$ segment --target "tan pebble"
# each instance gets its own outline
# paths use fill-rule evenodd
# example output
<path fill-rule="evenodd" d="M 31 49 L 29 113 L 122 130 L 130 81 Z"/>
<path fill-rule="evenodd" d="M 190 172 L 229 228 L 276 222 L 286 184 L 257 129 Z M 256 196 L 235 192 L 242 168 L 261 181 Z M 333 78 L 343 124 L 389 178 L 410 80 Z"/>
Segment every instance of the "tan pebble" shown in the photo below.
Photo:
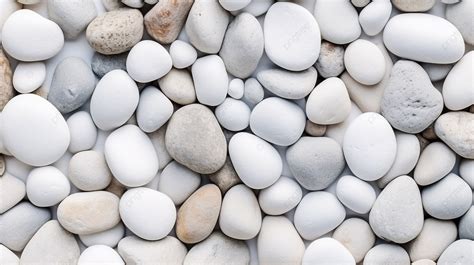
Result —
<path fill-rule="evenodd" d="M 118 197 L 120 198 L 126 190 L 126 187 L 117 180 L 118 179 L 112 178 L 112 180 L 108 187 L 106 188 L 106 192 L 107 191 L 114 194 Z"/>
<path fill-rule="evenodd" d="M 435 133 L 434 128 L 434 124 L 431 124 L 429 127 L 424 130 L 421 134 L 425 139 L 432 141 L 434 141 L 438 139 L 437 135 Z"/>
<path fill-rule="evenodd" d="M 240 183 L 241 183 L 241 181 L 234 168 L 231 161 L 230 160 L 228 156 L 223 167 L 216 172 L 212 174 L 208 175 L 210 181 L 218 186 L 222 193 L 224 194 L 232 187 Z"/>
<path fill-rule="evenodd" d="M 325 125 L 321 125 L 314 123 L 309 120 L 306 121 L 305 132 L 308 134 L 312 136 L 317 137 L 324 136 L 325 132 L 326 132 L 327 126 Z"/>
<path fill-rule="evenodd" d="M 1 46 L 0 47 L 0 111 L 2 111 L 6 104 L 14 95 L 14 91 L 12 83 L 12 72 L 9 60 L 8 59 L 4 53 Z"/>

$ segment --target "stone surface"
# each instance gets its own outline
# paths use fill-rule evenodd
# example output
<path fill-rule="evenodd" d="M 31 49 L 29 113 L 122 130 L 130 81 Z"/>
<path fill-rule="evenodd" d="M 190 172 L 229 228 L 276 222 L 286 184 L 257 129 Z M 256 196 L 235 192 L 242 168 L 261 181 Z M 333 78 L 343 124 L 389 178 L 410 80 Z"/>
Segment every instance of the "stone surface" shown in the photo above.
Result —
<path fill-rule="evenodd" d="M 456 26 L 462 35 L 465 42 L 471 45 L 474 45 L 474 34 L 472 22 L 472 8 L 474 4 L 473 0 L 465 0 L 461 1 L 455 1 L 460 3 L 451 4 L 446 7 L 446 19 Z"/>
<path fill-rule="evenodd" d="M 318 263 L 327 264 L 341 264 L 354 265 L 356 264 L 354 258 L 347 248 L 336 240 L 331 238 L 322 238 L 312 242 L 305 251 L 302 263 L 304 265 L 309 265 Z"/>
<path fill-rule="evenodd" d="M 126 60 L 129 53 L 125 53 L 110 55 L 106 55 L 96 52 L 95 52 L 92 58 L 91 67 L 93 72 L 101 79 L 104 75 L 113 70 L 120 69 L 126 71 Z"/>
<path fill-rule="evenodd" d="M 373 206 L 369 216 L 369 222 L 372 229 L 377 236 L 388 241 L 392 241 L 396 243 L 405 243 L 415 238 L 421 232 L 423 225 L 423 207 L 420 192 L 414 180 L 407 176 L 400 176 L 392 181 L 385 187 L 377 198 Z"/>
<path fill-rule="evenodd" d="M 201 104 L 212 106 L 220 105 L 225 100 L 228 89 L 228 78 L 224 62 L 222 60 L 218 55 L 209 55 L 198 59 L 193 65 L 191 70 L 195 88 L 197 99 Z M 212 80 L 208 77 L 212 75 Z"/>
<path fill-rule="evenodd" d="M 159 177 L 158 190 L 169 196 L 175 205 L 179 205 L 183 203 L 199 186 L 201 182 L 201 176 L 195 172 L 176 162 L 172 161 L 164 168 Z"/>
<path fill-rule="evenodd" d="M 2 173 L 0 179 L 0 192 L 1 196 L 0 205 L 0 214 L 3 214 L 16 205 L 23 199 L 26 193 L 26 188 L 24 183 L 19 179 L 15 177 L 8 173 Z M 5 163 L 4 161 L 0 163 Z"/>
<path fill-rule="evenodd" d="M 42 85 L 45 80 L 46 76 L 46 65 L 42 62 L 33 62 L 31 63 L 19 63 L 15 69 L 13 76 L 13 85 L 16 91 L 20 93 L 28 93 L 32 92 L 37 89 Z"/>
<path fill-rule="evenodd" d="M 291 210 L 296 207 L 301 200 L 302 196 L 302 189 L 296 181 L 289 177 L 281 176 L 278 181 L 271 186 L 267 188 L 262 190 L 259 194 L 258 198 L 260 207 L 265 214 L 274 215 L 280 215 L 285 213 Z"/>
<path fill-rule="evenodd" d="M 400 246 L 393 244 L 389 244 L 383 243 L 376 246 L 369 250 L 364 259 L 363 265 L 368 265 L 391 264 L 410 264 L 410 258 L 408 254 L 405 249 Z"/>
<path fill-rule="evenodd" d="M 460 110 L 468 107 L 474 105 L 474 84 L 472 81 L 472 76 L 471 71 L 474 66 L 474 51 L 469 51 L 471 52 L 466 53 L 461 60 L 457 62 L 447 75 L 445 80 L 444 80 L 442 92 L 445 106 L 451 110 Z"/>
<path fill-rule="evenodd" d="M 66 1 L 60 0 L 48 0 L 47 3 L 48 13 L 48 17 L 53 21 L 57 23 L 61 28 L 63 32 L 66 39 L 74 39 L 78 37 L 81 32 L 85 30 L 88 25 L 97 15 L 97 10 L 93 0 L 70 0 Z"/>
<path fill-rule="evenodd" d="M 235 170 L 229 157 L 227 157 L 224 166 L 214 173 L 208 175 L 210 181 L 215 184 L 220 188 L 222 194 L 224 194 L 232 187 L 240 183 L 241 183 L 241 181 Z"/>
<path fill-rule="evenodd" d="M 440 115 L 443 108 L 443 100 L 441 94 L 432 84 L 428 76 L 421 66 L 412 61 L 400 60 L 392 68 L 389 82 L 385 90 L 381 104 L 381 113 L 390 123 L 394 128 L 409 133 L 419 133 L 428 127 Z"/>
<path fill-rule="evenodd" d="M 93 121 L 91 115 L 86 111 L 78 111 L 68 117 L 67 122 L 70 133 L 70 143 L 68 148 L 69 152 L 74 153 L 90 149 L 96 144 L 98 132 Z"/>
<path fill-rule="evenodd" d="M 176 111 L 171 118 L 168 124 L 165 140 L 167 149 L 170 155 L 178 162 L 199 173 L 204 174 L 214 173 L 224 165 L 227 151 L 227 146 L 224 135 L 215 117 L 207 107 L 199 104 L 191 104 L 183 107 Z"/>
<path fill-rule="evenodd" d="M 232 131 L 239 131 L 243 130 L 249 126 L 249 122 L 251 113 L 249 106 L 245 102 L 228 97 L 224 101 L 223 103 L 216 107 L 215 112 L 216 117 L 221 126 L 226 129 Z"/>
<path fill-rule="evenodd" d="M 131 265 L 148 264 L 157 263 L 161 264 L 178 265 L 183 264 L 187 251 L 187 250 L 184 244 L 174 237 L 169 236 L 157 241 L 151 241 L 143 240 L 135 236 L 128 236 L 119 241 L 118 247 L 118 251 L 126 263 Z"/>
<path fill-rule="evenodd" d="M 100 245 L 95 245 L 87 248 L 82 252 L 78 260 L 78 265 L 84 265 L 97 263 L 98 264 L 102 263 L 105 264 L 115 264 L 120 265 L 120 264 L 124 265 L 124 262 L 120 256 L 115 250 L 108 246 Z"/>
<path fill-rule="evenodd" d="M 132 9 L 118 9 L 104 13 L 96 17 L 88 26 L 86 32 L 86 36 L 90 46 L 100 53 L 108 55 L 113 54 L 119 54 L 130 50 L 134 45 L 140 41 L 143 35 L 144 26 L 143 25 L 143 16 L 138 10 Z"/>
<path fill-rule="evenodd" d="M 338 76 L 343 72 L 345 68 L 344 63 L 344 47 L 340 45 L 337 45 L 327 41 L 322 40 L 320 52 L 318 59 L 315 64 L 315 66 L 319 74 L 324 78 L 334 77 Z"/>
<path fill-rule="evenodd" d="M 142 90 L 140 97 L 139 103 L 136 111 L 136 115 L 137 123 L 141 130 L 148 133 L 152 132 L 157 130 L 165 124 L 173 114 L 173 105 L 171 101 L 157 88 L 153 86 L 148 86 Z"/>
<path fill-rule="evenodd" d="M 158 79 L 162 77 L 170 71 L 172 67 L 172 62 L 171 57 L 166 49 L 160 44 L 154 41 L 148 40 L 143 40 L 134 45 L 130 51 L 127 58 L 126 65 L 128 74 L 136 81 L 142 83 L 147 83 Z"/>
<path fill-rule="evenodd" d="M 187 42 L 180 40 L 175 40 L 171 45 L 169 51 L 171 57 L 173 62 L 173 66 L 178 69 L 182 69 L 190 66 L 196 61 L 197 57 L 197 52 L 195 48 L 190 44 Z"/>
<path fill-rule="evenodd" d="M 377 46 L 369 41 L 360 39 L 353 42 L 345 49 L 344 58 L 344 64 L 347 71 L 356 81 L 365 85 L 373 85 L 379 83 L 383 78 L 385 74 L 385 60 L 383 54 Z M 366 69 L 372 69 L 369 71 Z"/>
<path fill-rule="evenodd" d="M 60 62 L 56 67 L 53 77 L 48 95 L 48 100 L 62 113 L 69 113 L 79 108 L 87 101 L 88 101 L 94 91 L 96 83 L 95 77 L 90 67 L 83 59 L 76 57 L 68 57 Z"/>
<path fill-rule="evenodd" d="M 67 177 L 58 169 L 52 166 L 42 167 L 33 169 L 28 176 L 26 184 L 26 188 L 27 196 L 30 202 L 39 207 L 50 207 L 58 204 L 59 203 L 70 194 L 71 187 Z"/>
<path fill-rule="evenodd" d="M 373 187 L 369 183 L 365 182 L 358 178 L 348 175 L 340 177 L 337 183 L 336 189 L 336 193 L 337 197 L 346 207 L 355 212 L 360 214 L 364 214 L 368 213 L 371 209 L 376 199 L 376 193 Z"/>
<path fill-rule="evenodd" d="M 120 221 L 119 210 L 119 198 L 110 192 L 102 191 L 94 191 L 92 192 L 80 192 L 72 194 L 65 198 L 59 205 L 57 211 L 57 217 L 62 227 L 75 234 L 90 234 L 106 230 L 112 228 Z"/>
<path fill-rule="evenodd" d="M 158 83 L 161 90 L 169 99 L 178 104 L 183 105 L 187 105 L 196 102 L 196 94 L 192 77 L 189 71 L 185 69 L 178 69 L 172 68 L 167 74 L 158 80 Z"/>
<path fill-rule="evenodd" d="M 456 263 L 460 265 L 467 265 L 472 263 L 472 250 L 474 247 L 474 241 L 465 239 L 459 239 L 451 244 L 445 249 L 440 257 L 437 262 L 437 264 L 442 265 L 447 265 L 451 264 Z"/>
<path fill-rule="evenodd" d="M 436 120 L 435 125 L 435 132 L 438 137 L 444 142 L 454 151 L 459 155 L 465 158 L 474 159 L 474 114 L 467 112 L 460 111 L 458 112 L 448 112 L 442 115 Z"/>
<path fill-rule="evenodd" d="M 368 223 L 362 219 L 356 218 L 351 218 L 344 221 L 334 232 L 332 237 L 338 241 L 347 248 L 354 258 L 356 263 L 361 262 L 366 254 L 372 247 L 375 243 L 376 238 L 371 229 Z"/>
<path fill-rule="evenodd" d="M 418 185 L 424 186 L 429 185 L 436 182 L 446 176 L 453 168 L 455 164 L 456 160 L 456 155 L 449 147 L 444 144 L 440 142 L 433 142 L 426 146 L 421 154 L 415 169 L 413 176 Z"/>
<path fill-rule="evenodd" d="M 314 88 L 318 77 L 318 73 L 314 67 L 312 67 L 300 72 L 295 72 L 277 68 L 260 71 L 257 74 L 257 78 L 261 85 L 274 94 L 280 97 L 288 99 L 300 99 L 306 97 Z"/>
<path fill-rule="evenodd" d="M 315 4 L 314 11 L 314 16 L 318 23 L 321 30 L 321 34 L 322 38 L 335 44 L 346 44 L 352 42 L 360 36 L 361 30 L 358 19 L 358 15 L 356 10 L 349 1 L 342 0 L 330 1 L 332 2 L 324 1 L 320 1 Z"/>
<path fill-rule="evenodd" d="M 392 4 L 398 9 L 405 12 L 423 12 L 427 11 L 432 8 L 435 4 L 437 0 L 392 0 Z"/>
<path fill-rule="evenodd" d="M 112 179 L 112 174 L 108 167 L 103 153 L 96 151 L 91 150 L 80 152 L 74 155 L 69 162 L 68 175 L 69 180 L 79 189 L 85 191 L 101 190 L 107 187 L 110 183 Z"/>
<path fill-rule="evenodd" d="M 0 45 L 0 111 L 2 111 L 5 106 L 10 99 L 13 98 L 14 94 L 14 89 L 12 83 L 12 71 L 9 60 L 8 60 Z"/>

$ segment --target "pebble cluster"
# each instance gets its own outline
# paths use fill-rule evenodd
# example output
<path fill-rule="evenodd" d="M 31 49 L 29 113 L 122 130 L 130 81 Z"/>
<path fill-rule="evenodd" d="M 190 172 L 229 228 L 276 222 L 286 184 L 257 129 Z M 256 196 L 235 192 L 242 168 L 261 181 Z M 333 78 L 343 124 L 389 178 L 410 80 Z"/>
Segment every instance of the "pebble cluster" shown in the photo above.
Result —
<path fill-rule="evenodd" d="M 391 264 L 396 265 L 474 265 L 474 78 L 474 0 L 157 0 L 0 0 L 0 265 L 34 264 L 241 265 Z"/>

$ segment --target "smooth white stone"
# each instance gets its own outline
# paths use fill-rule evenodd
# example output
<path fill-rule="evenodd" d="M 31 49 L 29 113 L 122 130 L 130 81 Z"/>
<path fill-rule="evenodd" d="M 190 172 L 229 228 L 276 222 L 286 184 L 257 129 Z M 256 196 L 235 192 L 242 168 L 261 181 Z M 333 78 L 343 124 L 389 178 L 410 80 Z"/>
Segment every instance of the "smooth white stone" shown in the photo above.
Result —
<path fill-rule="evenodd" d="M 468 159 L 463 159 L 460 164 L 459 171 L 460 176 L 469 184 L 472 189 L 474 189 L 474 160 Z"/>
<path fill-rule="evenodd" d="M 347 89 L 343 82 L 338 77 L 331 77 L 318 84 L 309 96 L 306 105 L 306 114 L 309 120 L 317 124 L 326 125 L 336 124 L 344 121 L 349 115 L 351 111 L 351 103 Z"/>
<path fill-rule="evenodd" d="M 67 176 L 74 186 L 83 191 L 92 191 L 105 189 L 112 181 L 112 174 L 108 167 L 103 153 L 92 150 L 77 153 L 69 160 L 69 164 Z"/>
<path fill-rule="evenodd" d="M 257 74 L 258 81 L 269 91 L 277 96 L 287 99 L 301 99 L 307 96 L 315 87 L 318 75 L 317 70 L 313 67 L 312 67 L 300 72 L 294 72 L 278 68 L 274 68 L 260 71 Z"/>
<path fill-rule="evenodd" d="M 431 81 L 434 82 L 439 81 L 445 79 L 448 74 L 451 70 L 453 66 L 452 64 L 438 64 L 426 63 L 422 63 L 421 65 L 424 69 L 428 75 Z"/>
<path fill-rule="evenodd" d="M 57 204 L 69 195 L 70 191 L 70 186 L 69 181 L 65 175 L 58 169 L 52 166 L 48 166 L 46 167 L 36 168 L 31 171 L 26 182 L 26 190 L 29 201 L 39 207 L 49 207 Z"/>
<path fill-rule="evenodd" d="M 26 180 L 29 173 L 33 168 L 33 167 L 25 163 L 24 163 L 12 156 L 4 156 L 6 168 L 8 168 L 7 173 L 9 173 L 14 176 L 26 183 Z"/>
<path fill-rule="evenodd" d="M 136 125 L 126 125 L 111 133 L 108 137 L 105 143 L 104 152 L 107 163 L 111 171 L 116 179 L 123 184 L 130 187 L 135 187 L 144 185 L 153 179 L 157 172 L 159 167 L 159 161 L 152 142 L 147 135 L 140 130 Z"/>
<path fill-rule="evenodd" d="M 70 134 L 70 143 L 68 148 L 69 152 L 73 153 L 77 153 L 77 152 L 91 149 L 95 145 L 97 138 L 97 130 L 90 114 L 86 111 L 78 111 L 72 115 L 67 119 L 67 123 L 69 128 Z"/>
<path fill-rule="evenodd" d="M 310 12 L 303 7 L 293 3 L 285 2 L 277 2 L 270 7 L 265 17 L 264 26 L 265 51 L 270 60 L 279 66 L 288 70 L 297 71 L 305 70 L 313 65 L 316 61 L 319 55 L 321 40 L 320 32 L 318 24 Z"/>
<path fill-rule="evenodd" d="M 364 258 L 363 265 L 368 265 L 393 264 L 403 264 L 410 265 L 410 259 L 408 254 L 405 249 L 398 245 L 394 244 L 389 244 L 383 243 L 378 245 L 377 245 L 368 251 L 368 252 Z"/>
<path fill-rule="evenodd" d="M 112 248 L 116 247 L 119 241 L 124 237 L 125 233 L 125 227 L 121 222 L 114 227 L 107 230 L 91 234 L 83 235 L 79 235 L 80 240 L 85 246 L 104 245 L 108 246 Z"/>
<path fill-rule="evenodd" d="M 358 177 L 364 180 L 369 181 L 377 180 L 387 173 L 395 160 L 396 154 L 396 139 L 392 128 L 384 117 L 376 113 L 370 112 L 360 115 L 350 124 L 345 133 L 343 144 L 343 149 L 346 161 L 352 172 Z"/>
<path fill-rule="evenodd" d="M 0 255 L 2 264 L 9 265 L 19 265 L 20 263 L 19 257 L 6 247 L 1 244 L 0 245 Z"/>
<path fill-rule="evenodd" d="M 174 161 L 172 161 L 165 167 L 160 175 L 158 186 L 158 191 L 159 191 L 169 196 L 174 203 L 174 204 L 179 205 L 183 203 L 199 186 L 201 182 L 201 178 L 199 174 Z"/>
<path fill-rule="evenodd" d="M 362 28 L 365 33 L 370 36 L 374 36 L 380 33 L 383 29 L 390 17 L 392 9 L 392 5 L 390 0 L 380 0 L 376 1 L 373 1 L 369 4 L 360 12 L 359 17 L 359 21 Z"/>
<path fill-rule="evenodd" d="M 345 208 L 334 195 L 328 192 L 320 191 L 316 192 L 310 192 L 305 195 L 295 210 L 294 221 L 295 226 L 302 238 L 306 240 L 314 240 L 333 230 L 344 221 L 346 214 Z"/>
<path fill-rule="evenodd" d="M 356 104 L 352 102 L 351 103 L 351 108 L 349 116 L 342 122 L 340 123 L 327 126 L 325 136 L 329 137 L 333 139 L 339 143 L 342 147 L 345 132 L 349 126 L 352 122 L 357 117 L 362 114 L 360 110 Z"/>
<path fill-rule="evenodd" d="M 236 11 L 244 8 L 252 1 L 250 0 L 219 0 L 220 5 L 225 9 L 228 11 Z"/>
<path fill-rule="evenodd" d="M 219 219 L 219 227 L 223 233 L 232 238 L 243 240 L 248 240 L 256 236 L 260 230 L 262 219 L 260 208 L 256 197 L 252 190 L 243 184 L 240 184 L 233 187 L 227 191 L 223 199 Z"/>
<path fill-rule="evenodd" d="M 45 79 L 46 75 L 46 67 L 43 62 L 39 62 L 25 63 L 22 62 L 17 65 L 14 72 L 12 82 L 13 80 L 13 85 L 16 91 L 20 93 L 29 93 L 39 88 L 43 83 Z"/>
<path fill-rule="evenodd" d="M 459 239 L 448 246 L 444 251 L 440 257 L 437 262 L 438 265 L 449 265 L 453 264 L 460 265 L 467 265 L 472 264 L 472 255 L 474 247 L 474 241 L 466 239 Z"/>
<path fill-rule="evenodd" d="M 187 69 L 180 69 L 182 70 L 175 69 L 171 69 L 169 73 L 160 79 L 158 81 L 159 87 L 164 94 L 171 100 L 180 105 L 187 105 L 196 102 L 196 95 L 194 86 L 191 74 Z"/>
<path fill-rule="evenodd" d="M 278 181 L 269 187 L 260 191 L 258 199 L 261 208 L 264 213 L 271 215 L 281 215 L 289 211 L 298 205 L 301 200 L 302 196 L 302 190 L 298 183 L 294 179 L 283 176 L 281 176 Z"/>
<path fill-rule="evenodd" d="M 228 93 L 229 96 L 235 99 L 240 99 L 243 97 L 244 93 L 244 84 L 243 80 L 238 78 L 234 78 L 229 82 Z"/>
<path fill-rule="evenodd" d="M 193 46 L 188 43 L 181 40 L 175 40 L 170 46 L 169 51 L 172 61 L 174 67 L 178 69 L 181 69 L 186 68 L 190 66 L 196 61 L 197 57 L 197 52 Z"/>
<path fill-rule="evenodd" d="M 346 247 L 352 255 L 357 263 L 361 262 L 366 254 L 375 243 L 376 237 L 373 232 L 369 224 L 365 220 L 358 218 L 351 218 L 344 221 L 333 233 L 332 237 L 338 241 Z"/>
<path fill-rule="evenodd" d="M 211 55 L 203 57 L 196 60 L 192 67 L 192 74 L 197 98 L 200 103 L 210 106 L 216 106 L 222 103 L 225 99 L 228 89 L 228 78 L 224 63 L 220 57 L 216 55 Z"/>
<path fill-rule="evenodd" d="M 258 137 L 252 134 L 244 132 L 234 134 L 229 143 L 229 156 L 236 171 L 241 180 L 248 186 L 253 189 L 263 189 L 275 183 L 281 175 L 283 166 L 281 157 L 276 149 L 270 144 Z"/>
<path fill-rule="evenodd" d="M 322 238 L 312 242 L 305 251 L 302 263 L 303 265 L 322 264 L 335 264 L 354 265 L 356 264 L 354 258 L 347 248 L 336 240 L 332 238 Z"/>
<path fill-rule="evenodd" d="M 346 70 L 351 76 L 353 78 L 360 83 L 366 85 L 373 85 L 379 83 L 385 75 L 386 68 L 384 56 L 378 47 L 370 41 L 360 39 L 351 43 L 346 49 L 344 55 L 344 62 Z"/>
<path fill-rule="evenodd" d="M 92 265 L 96 264 L 117 265 L 124 265 L 124 262 L 120 256 L 115 250 L 108 246 L 102 245 L 95 245 L 87 248 L 82 252 L 78 260 L 77 265 Z"/>
<path fill-rule="evenodd" d="M 42 97 L 32 94 L 23 94 L 15 97 L 9 101 L 3 110 L 2 115 L 2 135 L 5 148 L 20 161 L 33 166 L 44 166 L 53 163 L 59 159 L 66 151 L 70 142 L 70 136 L 67 124 L 60 112 L 49 102 Z"/>
<path fill-rule="evenodd" d="M 226 129 L 232 131 L 239 131 L 243 130 L 249 126 L 250 117 L 251 113 L 250 109 L 247 104 L 242 101 L 231 98 L 226 98 L 223 103 L 216 107 L 215 111 L 215 115 L 220 125 Z"/>
<path fill-rule="evenodd" d="M 455 164 L 456 160 L 456 154 L 447 146 L 441 142 L 433 142 L 426 146 L 422 152 L 415 168 L 413 176 L 418 185 L 423 186 L 429 185 L 436 182 L 446 176 L 453 168 Z"/>
<path fill-rule="evenodd" d="M 91 98 L 90 105 L 90 113 L 97 127 L 102 130 L 110 130 L 119 127 L 129 120 L 135 111 L 139 101 L 139 92 L 136 84 L 124 70 L 113 70 L 105 75 L 98 83 Z"/>
<path fill-rule="evenodd" d="M 306 122 L 306 118 L 303 110 L 297 105 L 291 101 L 276 97 L 272 97 L 263 100 L 254 107 L 250 116 L 250 127 L 253 133 L 258 136 L 271 143 L 282 146 L 288 146 L 296 142 L 301 136 L 304 130 Z"/>
<path fill-rule="evenodd" d="M 474 84 L 472 76 L 472 72 L 474 67 L 474 51 L 470 51 L 464 55 L 462 59 L 456 63 L 444 80 L 442 92 L 444 103 L 447 108 L 451 110 L 460 110 L 468 107 L 474 105 Z"/>
<path fill-rule="evenodd" d="M 368 213 L 376 199 L 376 193 L 373 187 L 368 183 L 350 175 L 347 175 L 342 177 L 338 180 L 336 190 L 337 198 L 348 208 L 357 213 L 362 214 Z"/>
<path fill-rule="evenodd" d="M 129 52 L 126 63 L 127 72 L 135 81 L 143 83 L 151 82 L 160 78 L 167 74 L 172 69 L 172 62 L 171 57 L 166 49 L 162 45 L 157 42 L 149 40 L 143 40 L 136 44 Z"/>
<path fill-rule="evenodd" d="M 259 0 L 257 1 L 251 1 L 247 6 L 242 9 L 242 12 L 247 12 L 257 17 L 267 12 L 267 11 L 274 2 L 273 0 Z"/>
<path fill-rule="evenodd" d="M 160 90 L 153 86 L 149 86 L 142 91 L 136 113 L 136 117 L 138 125 L 143 131 L 149 133 L 157 130 L 167 122 L 173 113 L 173 104 Z"/>
<path fill-rule="evenodd" d="M 2 45 L 6 52 L 17 60 L 28 62 L 35 61 L 40 61 L 48 59 L 56 55 L 63 48 L 64 42 L 64 36 L 62 31 L 58 25 L 52 21 L 47 19 L 35 12 L 28 9 L 23 9 L 17 11 L 10 15 L 3 25 L 2 34 Z"/>
<path fill-rule="evenodd" d="M 448 21 L 440 17 L 428 14 L 418 13 L 408 13 L 395 16 L 390 19 L 385 27 L 383 35 L 384 44 L 390 52 L 400 57 L 412 60 L 423 62 L 443 64 L 453 63 L 459 60 L 464 54 L 465 46 L 462 36 L 458 29 Z"/>
<path fill-rule="evenodd" d="M 331 1 L 316 1 L 314 9 L 314 16 L 320 26 L 322 38 L 336 44 L 347 44 L 357 39 L 361 33 L 361 29 L 359 24 L 358 15 L 356 10 L 348 0 L 333 0 Z"/>
<path fill-rule="evenodd" d="M 158 240 L 167 236 L 174 226 L 176 219 L 176 210 L 173 201 L 166 195 L 160 192 L 147 188 L 142 187 L 130 189 L 121 196 L 119 209 L 121 218 L 125 225 L 129 229 L 136 235 L 147 240 Z"/>
<path fill-rule="evenodd" d="M 0 42 L 2 38 L 2 29 L 5 22 L 11 14 L 20 9 L 22 9 L 22 4 L 14 0 L 4 0 L 0 1 Z"/>
<path fill-rule="evenodd" d="M 127 236 L 119 242 L 118 249 L 119 252 L 127 264 L 155 264 L 178 265 L 182 265 L 187 252 L 186 246 L 173 236 L 168 236 L 161 240 L 157 241 L 147 241 L 134 236 Z"/>
<path fill-rule="evenodd" d="M 26 193 L 26 188 L 24 183 L 19 179 L 15 177 L 7 172 L 3 174 L 0 178 L 0 192 L 1 196 L 0 205 L 0 214 L 4 213 L 13 207 L 23 199 Z"/>

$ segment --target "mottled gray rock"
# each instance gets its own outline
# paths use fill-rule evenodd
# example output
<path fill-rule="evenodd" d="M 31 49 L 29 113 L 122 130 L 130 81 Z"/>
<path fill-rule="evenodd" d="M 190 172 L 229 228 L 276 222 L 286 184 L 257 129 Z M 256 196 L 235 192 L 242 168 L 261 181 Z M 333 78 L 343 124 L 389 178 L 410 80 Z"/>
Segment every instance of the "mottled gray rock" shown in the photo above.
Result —
<path fill-rule="evenodd" d="M 469 185 L 461 178 L 453 173 L 451 173 L 439 181 L 423 189 L 422 193 L 423 207 L 428 214 L 438 219 L 446 220 L 458 218 L 468 211 L 472 204 L 472 191 Z"/>
<path fill-rule="evenodd" d="M 73 235 L 62 228 L 58 221 L 52 220 L 43 225 L 36 233 L 28 243 L 22 253 L 20 260 L 20 264 L 76 264 L 77 261 L 80 255 L 79 245 Z"/>
<path fill-rule="evenodd" d="M 97 52 L 93 55 L 91 63 L 92 70 L 100 79 L 106 74 L 111 71 L 116 69 L 120 69 L 126 71 L 126 61 L 128 54 L 127 52 L 125 53 L 113 55 L 105 55 Z"/>
<path fill-rule="evenodd" d="M 248 13 L 240 13 L 230 24 L 226 32 L 221 49 L 219 54 L 225 64 L 227 71 L 236 77 L 242 78 L 246 78 L 252 74 L 256 68 L 263 54 L 264 44 L 263 30 L 258 21 L 255 17 Z"/>
<path fill-rule="evenodd" d="M 392 4 L 398 9 L 405 12 L 423 12 L 427 11 L 432 8 L 435 4 L 437 0 L 391 0 Z"/>
<path fill-rule="evenodd" d="M 212 174 L 208 175 L 210 181 L 218 186 L 223 194 L 224 194 L 232 187 L 240 183 L 241 183 L 241 181 L 235 170 L 229 157 L 227 157 L 224 166 L 221 168 L 216 172 Z"/>
<path fill-rule="evenodd" d="M 195 245 L 191 248 L 186 256 L 183 265 L 202 264 L 217 264 L 240 265 L 250 264 L 250 251 L 244 242 L 232 239 L 219 232 L 214 232 L 205 240 Z"/>
<path fill-rule="evenodd" d="M 415 238 L 421 232 L 423 225 L 423 209 L 420 192 L 417 185 L 413 179 L 407 176 L 401 176 L 391 181 L 382 191 L 376 200 L 369 215 L 369 222 L 372 229 L 376 235 L 383 239 L 397 243 L 405 243 Z"/>
<path fill-rule="evenodd" d="M 474 240 L 474 206 L 471 206 L 471 207 L 461 218 L 459 222 L 458 233 L 459 231 L 459 238 L 462 239 L 467 239 Z"/>
<path fill-rule="evenodd" d="M 49 19 L 57 23 L 61 28 L 63 32 L 66 39 L 76 39 L 79 35 L 97 15 L 96 7 L 93 0 L 48 0 L 47 5 L 48 11 L 48 15 Z"/>
<path fill-rule="evenodd" d="M 320 53 L 318 59 L 315 64 L 315 66 L 321 76 L 325 78 L 334 77 L 338 76 L 343 72 L 345 68 L 344 63 L 344 47 L 339 45 L 334 44 L 326 41 L 322 41 Z"/>
<path fill-rule="evenodd" d="M 449 112 L 442 115 L 435 121 L 435 132 L 437 136 L 459 155 L 465 158 L 474 159 L 474 113 L 472 113 L 461 111 Z"/>
<path fill-rule="evenodd" d="M 36 207 L 28 202 L 21 202 L 6 212 L 0 215 L 0 244 L 2 244 L 14 251 L 21 251 L 39 228 L 51 218 L 51 214 L 49 209 Z"/>
<path fill-rule="evenodd" d="M 181 164 L 196 172 L 203 174 L 210 174 L 215 172 L 221 168 L 225 163 L 227 151 L 227 144 L 223 133 L 212 111 L 200 104 L 191 104 L 183 107 L 175 112 L 169 121 L 165 137 L 166 147 L 171 157 Z"/>
<path fill-rule="evenodd" d="M 466 239 L 459 239 L 451 244 L 450 246 L 446 248 L 440 257 L 437 262 L 438 265 L 454 265 L 452 264 L 461 265 L 472 265 L 473 257 L 474 241 Z"/>
<path fill-rule="evenodd" d="M 383 264 L 400 265 L 410 265 L 410 258 L 407 252 L 401 246 L 393 244 L 379 244 L 369 250 L 364 259 L 363 265 L 379 265 Z"/>
<path fill-rule="evenodd" d="M 316 84 L 318 73 L 314 67 L 311 67 L 306 70 L 299 72 L 290 71 L 280 68 L 269 69 L 258 72 L 257 77 L 262 86 L 277 96 L 289 99 L 300 99 L 306 97 L 314 88 Z"/>
<path fill-rule="evenodd" d="M 2 49 L 2 47 L 0 44 L 0 111 L 3 110 L 3 109 L 6 104 L 14 95 L 14 89 L 12 83 L 12 72 L 9 60 L 8 59 Z"/>
<path fill-rule="evenodd" d="M 340 174 L 344 168 L 345 164 L 341 146 L 333 139 L 326 137 L 302 137 L 293 145 L 287 149 L 286 157 L 289 168 L 298 182 L 306 189 L 311 190 L 322 190 L 329 186 Z"/>
<path fill-rule="evenodd" d="M 88 64 L 78 57 L 68 57 L 58 64 L 55 70 L 51 84 L 50 90 L 48 96 L 48 100 L 62 113 L 68 113 L 77 109 L 83 105 L 91 96 L 95 88 L 96 80 L 94 75 Z"/>
<path fill-rule="evenodd" d="M 263 100 L 264 96 L 264 90 L 262 86 L 257 79 L 253 78 L 250 78 L 245 81 L 244 90 L 244 94 L 242 100 L 249 105 L 250 108 L 252 108 L 261 101 Z"/>
<path fill-rule="evenodd" d="M 187 252 L 187 250 L 184 244 L 174 237 L 168 236 L 163 239 L 156 241 L 149 241 L 141 239 L 135 236 L 128 236 L 119 241 L 118 247 L 118 251 L 126 263 L 130 265 L 153 264 L 182 265 Z"/>
<path fill-rule="evenodd" d="M 87 27 L 86 34 L 87 39 L 91 47 L 98 52 L 104 54 L 118 54 L 129 50 L 142 39 L 144 29 L 142 13 L 135 9 L 122 8 L 104 13 L 95 18 Z"/>
<path fill-rule="evenodd" d="M 443 108 L 443 101 L 441 93 L 433 86 L 427 74 L 422 67 L 413 61 L 399 60 L 393 67 L 391 73 L 389 82 L 382 97 L 381 108 L 381 113 L 390 123 L 395 128 L 404 132 L 411 133 L 419 133 L 428 127 L 440 115 Z"/>

